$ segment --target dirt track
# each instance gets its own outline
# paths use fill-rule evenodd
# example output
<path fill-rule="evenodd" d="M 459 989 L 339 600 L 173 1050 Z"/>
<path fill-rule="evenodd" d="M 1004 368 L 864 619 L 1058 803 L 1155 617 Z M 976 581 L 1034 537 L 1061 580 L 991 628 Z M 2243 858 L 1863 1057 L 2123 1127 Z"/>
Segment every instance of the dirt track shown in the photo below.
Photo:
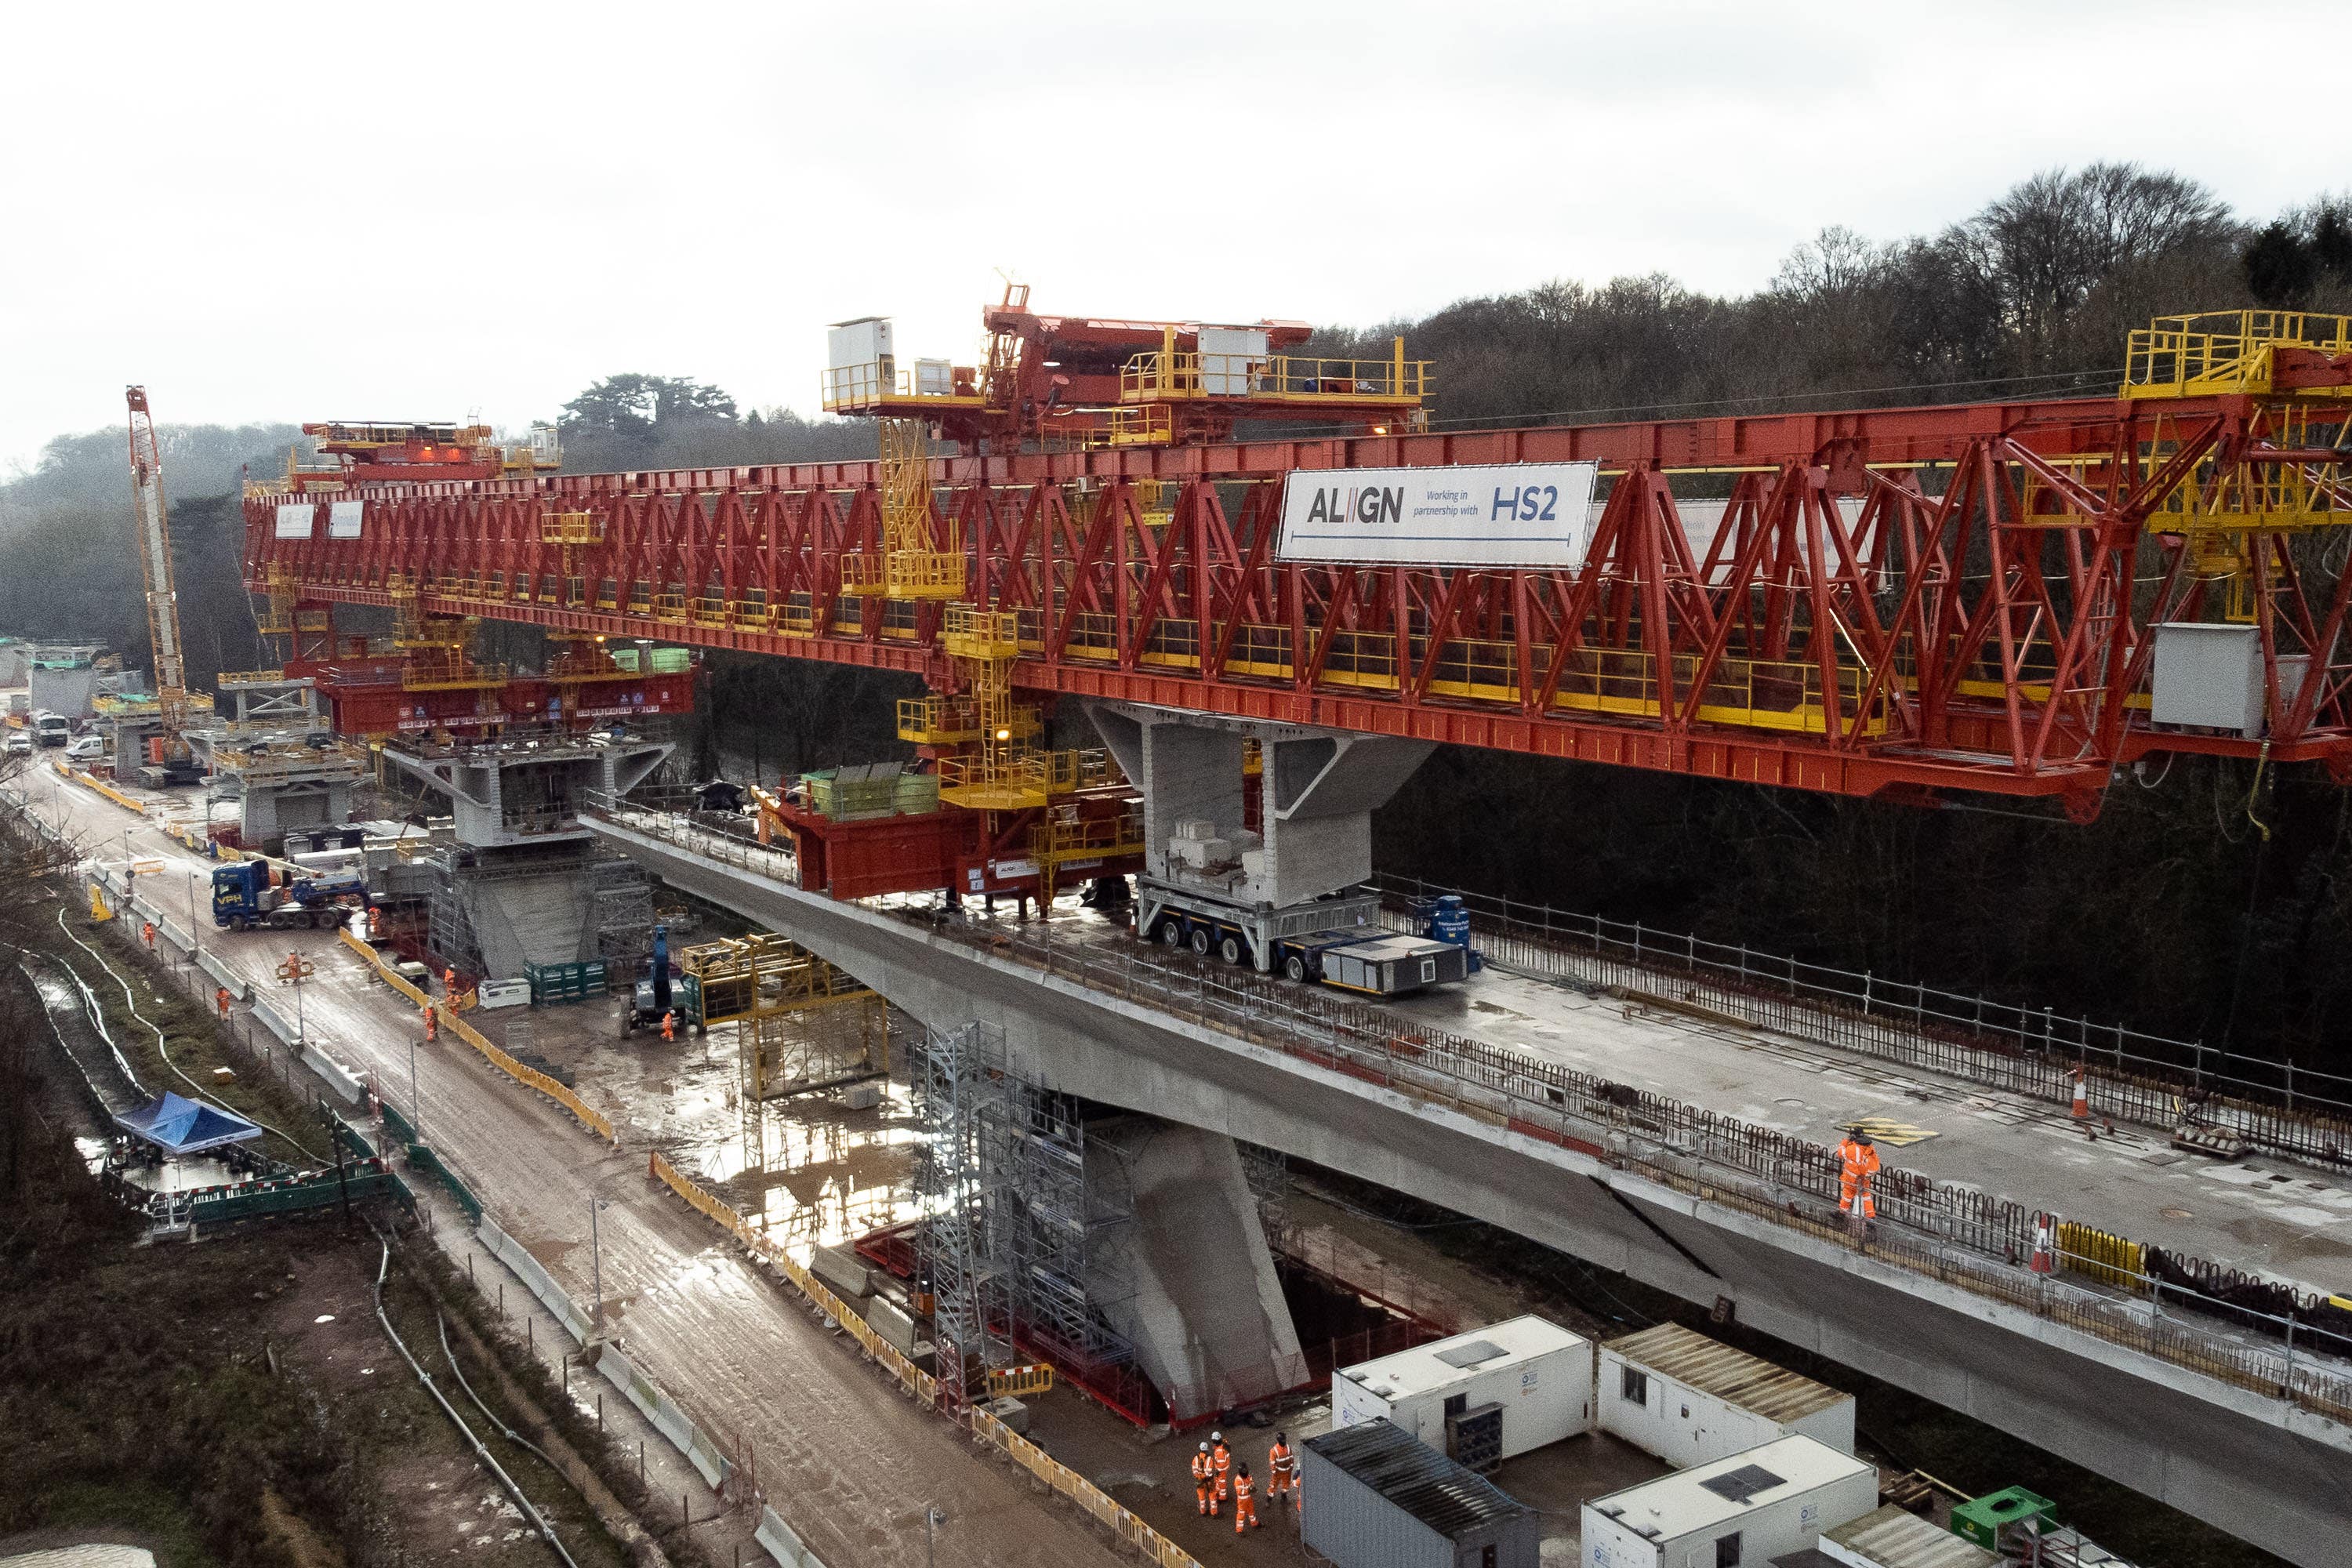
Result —
<path fill-rule="evenodd" d="M 471 1183 L 499 1223 L 533 1251 L 583 1305 L 592 1299 L 588 1205 L 593 1192 L 611 1204 L 599 1216 L 605 1315 L 625 1345 L 716 1436 L 740 1440 L 772 1503 L 831 1568 L 919 1560 L 927 1505 L 945 1511 L 938 1546 L 942 1562 L 1014 1565 L 1098 1565 L 1118 1559 L 1071 1513 L 1037 1494 L 1023 1474 L 980 1454 L 948 1423 L 905 1402 L 845 1338 L 829 1332 L 781 1288 L 751 1271 L 708 1225 L 647 1176 L 644 1147 L 609 1151 L 553 1106 L 506 1079 L 460 1043 L 446 1039 L 416 1050 L 424 1137 Z M 373 1074 L 394 1103 L 406 1104 L 410 1041 L 420 1035 L 415 1009 L 368 978 L 363 963 L 326 933 L 232 934 L 205 926 L 200 942 L 269 994 L 274 967 L 292 947 L 317 965 L 301 1003 L 306 1030 L 357 1070 Z M 68 824 L 104 857 L 120 855 L 129 817 L 121 808 L 37 768 L 26 776 L 43 816 L 61 799 Z M 206 863 L 153 828 L 132 828 L 131 848 L 165 862 L 156 897 L 170 909 L 191 869 L 210 873 Z M 625 1127 L 621 1106 L 601 1106 Z"/>

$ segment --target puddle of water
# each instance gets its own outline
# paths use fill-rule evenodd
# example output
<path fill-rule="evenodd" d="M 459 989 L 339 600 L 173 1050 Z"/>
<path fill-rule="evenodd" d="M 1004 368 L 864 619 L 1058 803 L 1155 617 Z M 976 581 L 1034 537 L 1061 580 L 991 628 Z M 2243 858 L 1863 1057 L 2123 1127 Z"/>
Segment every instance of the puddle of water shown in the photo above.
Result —
<path fill-rule="evenodd" d="M 921 1136 L 915 1123 L 909 1088 L 900 1082 L 877 1083 L 885 1096 L 877 1108 L 850 1111 L 823 1096 L 773 1101 L 751 1112 L 732 1112 L 732 1134 L 688 1144 L 671 1157 L 719 1186 L 728 1202 L 803 1263 L 817 1245 L 837 1244 L 918 1216 L 922 1210 L 912 1186 Z"/>

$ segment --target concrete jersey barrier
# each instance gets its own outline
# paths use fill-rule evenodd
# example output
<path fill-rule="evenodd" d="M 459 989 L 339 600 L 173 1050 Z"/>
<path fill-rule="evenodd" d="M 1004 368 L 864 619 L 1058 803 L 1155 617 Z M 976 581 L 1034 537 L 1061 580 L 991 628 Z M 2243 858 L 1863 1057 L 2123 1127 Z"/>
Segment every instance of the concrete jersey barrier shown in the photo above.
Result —
<path fill-rule="evenodd" d="M 617 1387 L 680 1452 L 714 1489 L 722 1491 L 735 1467 L 664 1390 L 651 1381 L 618 1346 L 607 1341 L 601 1348 L 596 1369 Z"/>
<path fill-rule="evenodd" d="M 803 1543 L 797 1534 L 769 1507 L 762 1505 L 760 1525 L 753 1539 L 782 1568 L 825 1568 L 821 1560 Z"/>
<path fill-rule="evenodd" d="M 365 1086 L 359 1078 L 325 1052 L 316 1041 L 307 1041 L 301 1047 L 303 1061 L 312 1068 L 340 1098 L 349 1104 L 362 1104 L 366 1094 Z"/>
<path fill-rule="evenodd" d="M 554 1315 L 576 1342 L 585 1344 L 593 1326 L 590 1319 L 554 1281 L 541 1264 L 492 1221 L 485 1218 L 477 1233 L 486 1248 L 515 1273 L 536 1298 Z"/>

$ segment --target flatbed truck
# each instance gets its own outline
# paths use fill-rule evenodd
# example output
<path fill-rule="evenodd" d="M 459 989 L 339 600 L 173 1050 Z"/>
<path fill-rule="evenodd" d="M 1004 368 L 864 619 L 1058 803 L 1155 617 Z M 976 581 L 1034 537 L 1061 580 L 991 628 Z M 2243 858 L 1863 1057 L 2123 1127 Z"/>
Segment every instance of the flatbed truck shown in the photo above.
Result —
<path fill-rule="evenodd" d="M 312 876 L 295 868 L 279 872 L 267 860 L 245 859 L 215 868 L 213 876 L 213 915 L 216 928 L 234 931 L 312 929 L 331 929 L 341 924 L 353 910 L 367 908 L 370 899 L 364 876 L 348 871 Z"/>
<path fill-rule="evenodd" d="M 1368 893 L 1342 893 L 1283 908 L 1230 900 L 1145 876 L 1139 879 L 1137 931 L 1139 938 L 1288 978 L 1378 996 L 1396 995 L 1464 979 L 1470 968 L 1470 951 L 1462 943 L 1391 932 L 1378 924 L 1378 896 Z"/>

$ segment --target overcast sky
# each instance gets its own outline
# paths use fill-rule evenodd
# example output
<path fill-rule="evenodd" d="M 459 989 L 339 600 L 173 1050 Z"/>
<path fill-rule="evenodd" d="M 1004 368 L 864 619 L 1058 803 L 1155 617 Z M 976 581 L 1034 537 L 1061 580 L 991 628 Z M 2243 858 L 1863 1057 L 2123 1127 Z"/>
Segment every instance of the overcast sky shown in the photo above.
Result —
<path fill-rule="evenodd" d="M 2340 137 L 2296 133 L 2195 75 L 2195 37 L 2224 15 L 2208 4 L 630 4 L 552 6 L 30 5 L 12 10 L 0 134 L 0 474 L 56 435 L 120 423 L 123 384 L 142 381 L 165 422 L 462 417 L 521 426 L 602 375 L 630 370 L 715 381 L 746 405 L 813 408 L 826 321 L 891 314 L 901 356 L 971 357 L 1001 271 L 1032 284 L 1039 308 L 1137 317 L 1365 324 L 1546 279 L 1662 270 L 1709 291 L 1759 288 L 1793 244 L 1836 222 L 1884 239 L 1941 226 L 2039 167 L 2121 157 L 2180 170 L 2262 216 L 2347 180 Z M 2273 62 L 2261 96 L 2291 100 L 2294 40 L 2337 37 L 2341 5 L 2243 3 L 2225 8 L 2229 45 Z"/>

